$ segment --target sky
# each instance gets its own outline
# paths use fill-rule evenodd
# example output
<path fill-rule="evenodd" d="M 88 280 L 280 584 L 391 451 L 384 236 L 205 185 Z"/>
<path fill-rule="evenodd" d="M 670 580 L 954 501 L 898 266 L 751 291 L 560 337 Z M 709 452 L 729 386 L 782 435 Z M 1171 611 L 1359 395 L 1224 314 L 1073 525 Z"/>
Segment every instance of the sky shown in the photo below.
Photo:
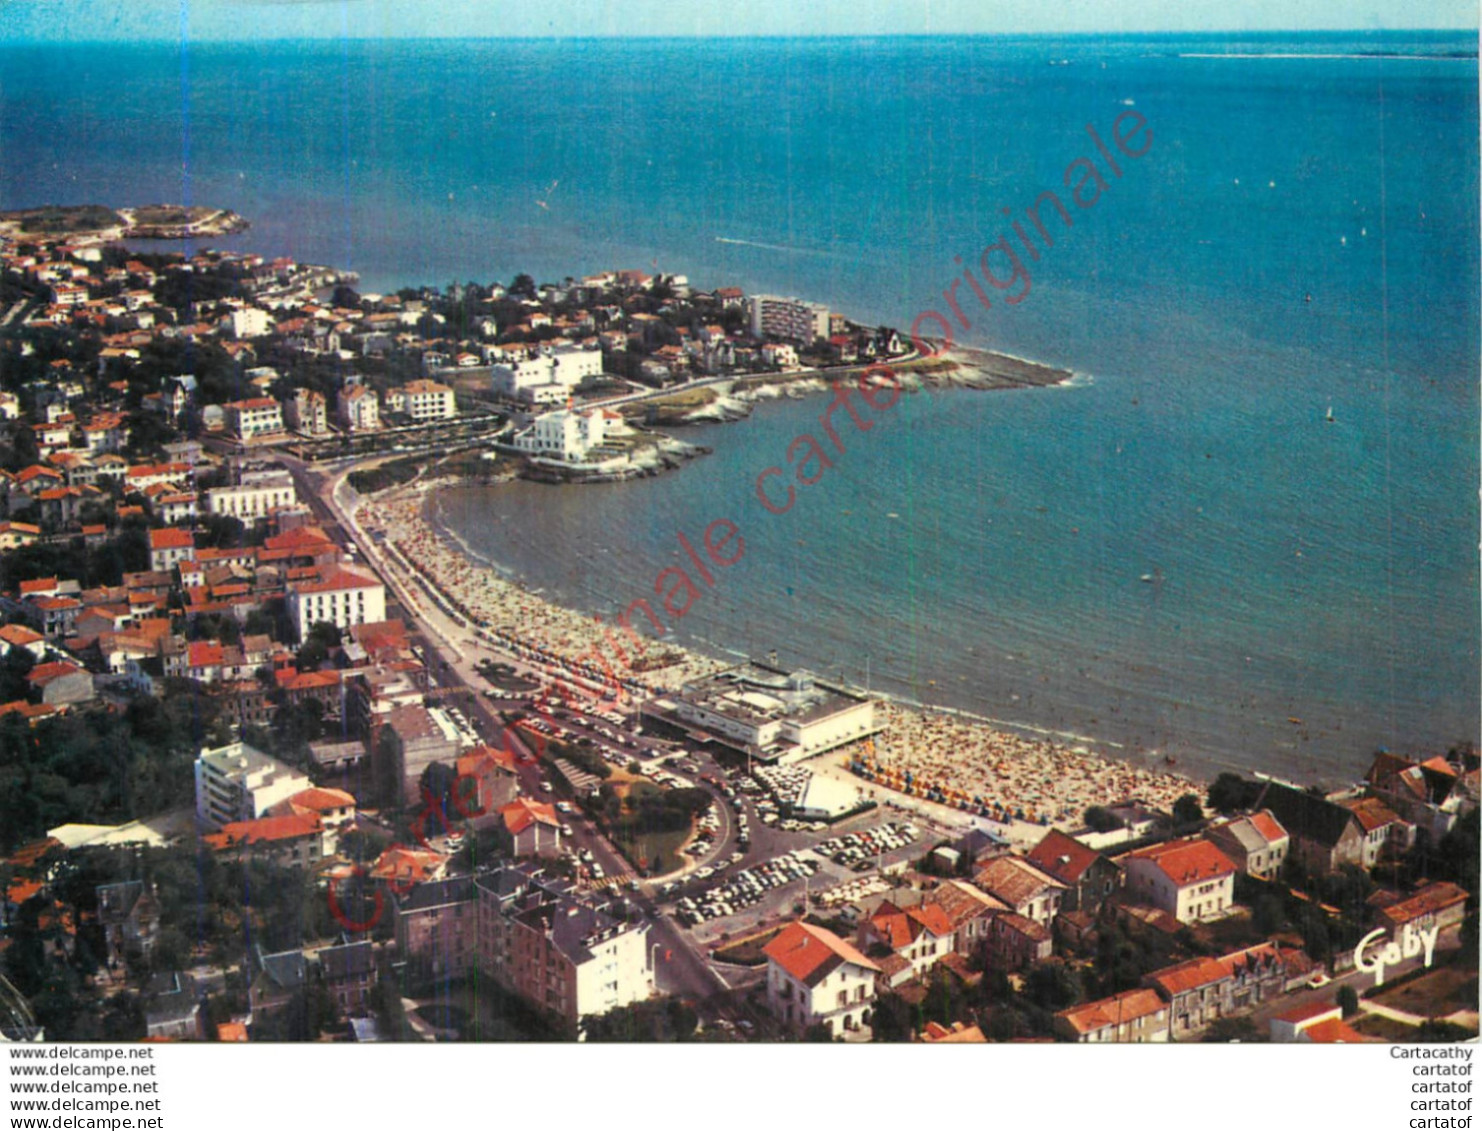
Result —
<path fill-rule="evenodd" d="M 1039 0 L 656 0 L 566 0 L 560 3 L 525 0 L 0 0 L 0 42 L 188 40 L 197 41 L 290 38 L 554 37 L 894 35 L 1239 30 L 1386 29 L 1415 28 L 1474 29 L 1479 25 L 1477 0 Z"/>

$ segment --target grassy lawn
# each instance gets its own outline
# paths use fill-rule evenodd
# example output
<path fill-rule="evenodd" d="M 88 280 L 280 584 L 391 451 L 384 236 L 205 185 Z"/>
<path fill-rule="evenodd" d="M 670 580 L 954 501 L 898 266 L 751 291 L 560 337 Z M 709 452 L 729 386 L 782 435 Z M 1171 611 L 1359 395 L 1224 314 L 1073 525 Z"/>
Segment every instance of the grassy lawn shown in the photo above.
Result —
<path fill-rule="evenodd" d="M 671 831 L 649 832 L 630 837 L 617 827 L 608 831 L 613 843 L 635 869 L 650 868 L 652 860 L 659 859 L 662 874 L 679 870 L 685 860 L 678 851 L 690 838 L 693 828 L 693 823 L 690 828 Z M 658 794 L 665 791 L 645 779 L 622 770 L 615 770 L 607 782 L 624 801 L 626 808 L 635 805 L 638 798 L 646 794 Z"/>
<path fill-rule="evenodd" d="M 714 956 L 717 960 L 750 966 L 761 965 L 765 960 L 763 949 L 783 928 L 779 926 L 738 940 L 714 951 Z"/>
<path fill-rule="evenodd" d="M 1385 1017 L 1363 1014 L 1349 1020 L 1349 1024 L 1357 1031 L 1367 1036 L 1376 1037 L 1388 1042 L 1409 1043 L 1415 1040 L 1416 1028 Z"/>
<path fill-rule="evenodd" d="M 1446 965 L 1433 970 L 1416 979 L 1384 988 L 1368 998 L 1384 1005 L 1428 1018 L 1442 1017 L 1461 1009 L 1476 1009 L 1478 1005 L 1479 980 L 1477 971 L 1457 965 Z"/>

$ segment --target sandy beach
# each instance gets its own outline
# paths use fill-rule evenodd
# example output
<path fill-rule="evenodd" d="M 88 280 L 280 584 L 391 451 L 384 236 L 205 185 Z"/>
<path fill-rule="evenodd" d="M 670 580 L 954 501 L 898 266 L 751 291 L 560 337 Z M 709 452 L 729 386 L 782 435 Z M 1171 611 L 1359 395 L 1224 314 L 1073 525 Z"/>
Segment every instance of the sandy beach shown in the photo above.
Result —
<path fill-rule="evenodd" d="M 872 741 L 848 748 L 833 758 L 873 785 L 973 815 L 984 815 L 1009 823 L 1077 827 L 1086 807 L 1134 800 L 1167 811 L 1183 793 L 1204 794 L 1202 785 L 1183 776 L 1101 756 L 1087 749 L 1017 734 L 973 720 L 884 700 L 879 704 L 887 729 Z M 549 602 L 479 563 L 434 529 L 424 516 L 430 494 L 443 483 L 428 480 L 361 501 L 356 514 L 361 527 L 382 535 L 402 565 L 414 568 L 485 640 L 553 673 L 578 676 L 594 687 L 603 675 L 593 656 L 605 657 L 626 701 L 679 688 L 683 683 L 729 665 L 673 644 L 648 641 L 641 661 L 630 639 L 597 619 Z"/>

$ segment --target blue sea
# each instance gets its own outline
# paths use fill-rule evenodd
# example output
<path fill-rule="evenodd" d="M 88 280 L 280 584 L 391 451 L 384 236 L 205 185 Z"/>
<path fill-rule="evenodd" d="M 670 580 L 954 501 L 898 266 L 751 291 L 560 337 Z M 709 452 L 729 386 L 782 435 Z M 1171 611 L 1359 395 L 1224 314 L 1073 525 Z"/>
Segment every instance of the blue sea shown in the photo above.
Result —
<path fill-rule="evenodd" d="M 883 414 L 782 517 L 762 510 L 752 484 L 800 432 L 817 432 L 822 399 L 766 403 L 746 422 L 685 430 L 715 453 L 661 479 L 565 490 L 527 484 L 447 493 L 437 517 L 487 560 L 550 595 L 606 615 L 653 591 L 653 577 L 718 517 L 736 522 L 747 548 L 674 630 L 719 654 L 765 654 L 900 695 L 1070 737 L 1134 759 L 1177 755 L 1182 770 L 1256 769 L 1337 783 L 1361 772 L 1374 748 L 1432 751 L 1477 736 L 1479 719 L 1478 75 L 1474 36 L 1317 36 L 345 43 L 0 49 L 0 204 L 197 202 L 235 208 L 254 226 L 223 244 L 356 269 L 366 291 L 533 274 L 542 281 L 622 266 L 816 299 L 861 321 L 907 327 L 922 310 L 949 311 L 943 292 L 1048 188 L 1069 196 L 1062 176 L 1128 110 L 1143 116 L 1152 144 L 1085 209 L 1033 263 L 1028 297 L 984 310 L 961 284 L 958 340 L 1064 365 L 1081 376 L 1068 388 L 910 397 Z"/>

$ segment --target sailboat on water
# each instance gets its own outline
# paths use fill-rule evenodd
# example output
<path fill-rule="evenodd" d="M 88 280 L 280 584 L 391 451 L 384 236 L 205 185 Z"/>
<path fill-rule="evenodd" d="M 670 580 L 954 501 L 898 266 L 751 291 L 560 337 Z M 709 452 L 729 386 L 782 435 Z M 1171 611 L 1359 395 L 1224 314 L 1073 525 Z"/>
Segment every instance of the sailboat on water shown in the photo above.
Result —
<path fill-rule="evenodd" d="M 1330 424 L 1336 422 L 1336 419 L 1334 415 L 1332 405 L 1330 404 L 1327 410 L 1325 421 Z"/>

